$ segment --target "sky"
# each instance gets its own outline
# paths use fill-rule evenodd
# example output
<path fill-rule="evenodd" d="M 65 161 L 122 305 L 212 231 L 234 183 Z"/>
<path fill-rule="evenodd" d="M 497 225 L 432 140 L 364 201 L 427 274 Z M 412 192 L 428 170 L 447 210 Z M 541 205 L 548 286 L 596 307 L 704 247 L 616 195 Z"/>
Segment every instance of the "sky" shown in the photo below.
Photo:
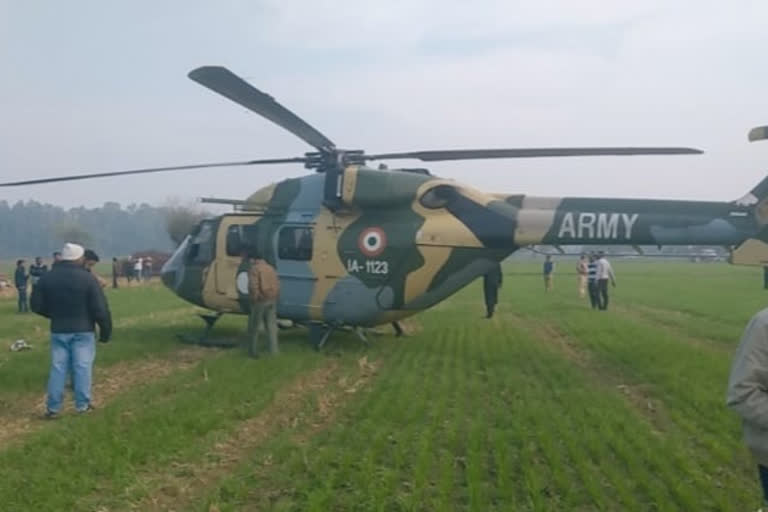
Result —
<path fill-rule="evenodd" d="M 767 173 L 768 142 L 747 143 L 747 130 L 768 123 L 768 68 L 766 64 L 768 1 L 647 0 L 570 0 L 500 1 L 418 0 L 377 2 L 357 0 L 104 1 L 0 0 L 0 181 L 191 163 L 299 156 L 312 148 L 286 131 L 186 78 L 189 71 L 203 65 L 224 65 L 288 107 L 343 148 L 380 152 L 464 148 L 579 146 L 692 146 L 706 151 L 703 155 L 526 159 L 435 163 L 393 162 L 389 166 L 429 167 L 432 173 L 490 191 L 550 196 L 649 197 L 728 201 L 742 196 Z M 222 168 L 0 189 L 0 201 L 34 200 L 65 206 L 99 206 L 105 202 L 161 204 L 207 196 L 242 199 L 264 185 L 308 172 L 297 164 L 246 168 Z"/>

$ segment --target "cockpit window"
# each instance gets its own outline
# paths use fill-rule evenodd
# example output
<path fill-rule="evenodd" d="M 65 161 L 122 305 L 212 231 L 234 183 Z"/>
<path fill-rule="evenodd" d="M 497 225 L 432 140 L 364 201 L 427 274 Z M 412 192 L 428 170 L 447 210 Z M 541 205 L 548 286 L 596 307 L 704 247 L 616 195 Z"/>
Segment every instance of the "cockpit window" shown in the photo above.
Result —
<path fill-rule="evenodd" d="M 256 225 L 252 224 L 246 225 L 233 225 L 228 228 L 226 240 L 226 252 L 228 256 L 241 256 L 243 251 L 250 247 L 258 247 L 258 230 Z"/>
<path fill-rule="evenodd" d="M 189 241 L 189 248 L 186 257 L 187 263 L 204 264 L 210 263 L 213 259 L 214 255 L 214 230 L 213 221 L 203 221 L 193 233 Z"/>
<path fill-rule="evenodd" d="M 425 208 L 434 209 L 442 208 L 446 206 L 457 197 L 458 193 L 454 187 L 449 185 L 439 185 L 430 189 L 422 195 L 420 202 Z"/>

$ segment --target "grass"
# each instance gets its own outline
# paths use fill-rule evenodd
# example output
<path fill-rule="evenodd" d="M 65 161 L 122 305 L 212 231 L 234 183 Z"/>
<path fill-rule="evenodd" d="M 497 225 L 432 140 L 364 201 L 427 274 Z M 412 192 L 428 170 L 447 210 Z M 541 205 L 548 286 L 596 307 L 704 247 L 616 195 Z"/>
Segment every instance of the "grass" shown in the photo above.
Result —
<path fill-rule="evenodd" d="M 508 264 L 497 316 L 484 321 L 479 282 L 417 318 L 419 332 L 401 340 L 381 334 L 367 351 L 349 334 L 336 335 L 321 355 L 308 348 L 301 330 L 281 332 L 281 356 L 250 361 L 240 349 L 191 351 L 175 341 L 174 333 L 199 328 L 193 309 L 156 285 L 108 292 L 117 327 L 114 342 L 98 347 L 97 370 L 115 382 L 94 414 L 50 423 L 30 419 L 0 447 L 0 502 L 3 510 L 383 510 L 682 510 L 748 510 L 758 508 L 760 497 L 754 465 L 743 446 L 737 418 L 723 406 L 731 356 L 747 319 L 766 304 L 761 269 L 737 268 L 719 264 L 654 264 L 615 262 L 618 283 L 609 312 L 592 311 L 576 293 L 576 277 L 560 264 L 553 293 L 544 293 L 537 265 Z M 45 323 L 32 316 L 15 315 L 13 300 L 0 301 L 0 345 L 23 337 L 35 345 L 33 352 L 0 353 L 0 428 L 12 427 L 42 397 L 47 370 Z M 223 319 L 220 334 L 235 335 L 244 327 L 244 318 Z"/>

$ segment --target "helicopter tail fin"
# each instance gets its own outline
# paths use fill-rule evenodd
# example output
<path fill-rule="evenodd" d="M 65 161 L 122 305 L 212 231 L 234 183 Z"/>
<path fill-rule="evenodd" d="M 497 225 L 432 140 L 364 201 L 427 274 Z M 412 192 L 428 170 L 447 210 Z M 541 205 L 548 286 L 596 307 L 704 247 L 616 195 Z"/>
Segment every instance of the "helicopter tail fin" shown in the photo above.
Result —
<path fill-rule="evenodd" d="M 753 207 L 756 219 L 761 226 L 768 224 L 768 175 L 744 196 L 734 202 L 735 205 L 745 207 Z M 763 140 L 768 140 L 768 126 L 759 126 L 750 130 L 748 134 L 748 141 L 753 142 Z"/>
<path fill-rule="evenodd" d="M 732 249 L 728 260 L 731 264 L 740 265 L 758 265 L 763 266 L 768 265 L 768 175 L 743 197 L 733 202 L 736 206 L 749 207 L 756 222 L 757 232 L 751 237 L 745 240 Z M 752 131 L 749 136 L 752 137 Z"/>
<path fill-rule="evenodd" d="M 768 176 L 766 176 L 744 196 L 734 201 L 735 205 L 746 207 L 753 207 L 760 210 L 764 203 L 766 203 L 768 199 Z M 757 211 L 758 215 L 761 212 Z"/>

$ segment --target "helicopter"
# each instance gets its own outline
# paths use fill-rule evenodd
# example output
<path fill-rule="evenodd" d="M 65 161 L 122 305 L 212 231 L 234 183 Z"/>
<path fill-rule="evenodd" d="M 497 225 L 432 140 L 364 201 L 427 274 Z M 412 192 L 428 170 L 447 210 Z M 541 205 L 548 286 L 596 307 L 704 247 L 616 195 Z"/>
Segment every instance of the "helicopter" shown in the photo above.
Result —
<path fill-rule="evenodd" d="M 315 148 L 302 156 L 151 168 L 27 180 L 0 184 L 5 187 L 162 172 L 238 166 L 301 164 L 314 173 L 268 185 L 243 200 L 211 200 L 237 206 L 236 211 L 203 220 L 190 232 L 161 269 L 163 283 L 182 299 L 215 313 L 202 316 L 207 324 L 204 338 L 221 315 L 248 313 L 246 248 L 255 247 L 276 268 L 281 284 L 277 317 L 310 327 L 310 339 L 320 348 L 335 329 L 367 328 L 400 320 L 436 305 L 481 276 L 518 249 L 538 245 L 564 246 L 569 245 L 718 245 L 728 247 L 742 264 L 760 264 L 768 259 L 768 177 L 739 200 L 718 202 L 647 199 L 544 197 L 484 191 L 433 175 L 427 168 L 372 168 L 367 162 L 406 159 L 428 162 L 477 159 L 700 154 L 701 150 L 684 147 L 614 147 L 479 149 L 437 150 L 373 154 L 343 149 L 274 99 L 222 66 L 204 66 L 191 71 L 188 78 L 273 122 Z M 768 126 L 751 130 L 749 140 L 768 139 Z"/>

